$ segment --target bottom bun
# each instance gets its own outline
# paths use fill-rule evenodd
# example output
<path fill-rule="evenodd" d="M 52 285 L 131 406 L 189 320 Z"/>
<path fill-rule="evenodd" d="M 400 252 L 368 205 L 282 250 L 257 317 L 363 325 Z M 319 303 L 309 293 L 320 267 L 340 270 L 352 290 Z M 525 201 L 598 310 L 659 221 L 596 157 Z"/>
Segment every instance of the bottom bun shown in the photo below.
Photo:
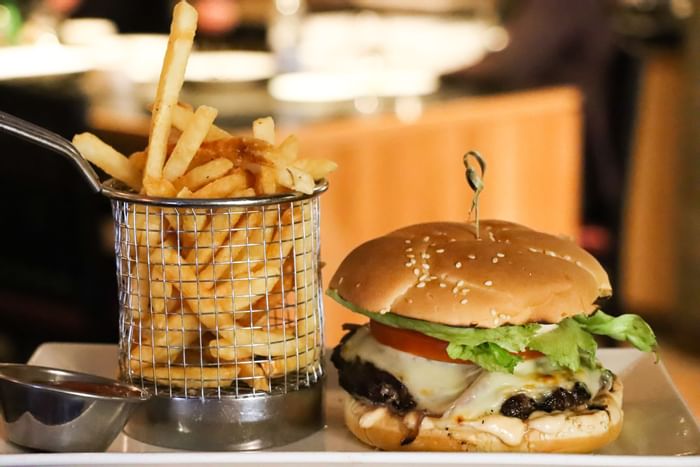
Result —
<path fill-rule="evenodd" d="M 611 391 L 598 396 L 591 402 L 606 408 L 597 410 L 567 411 L 548 414 L 541 412 L 533 414 L 529 419 L 522 421 L 516 418 L 492 415 L 476 420 L 457 424 L 434 417 L 425 417 L 413 442 L 401 444 L 406 438 L 408 431 L 406 418 L 418 420 L 414 411 L 403 418 L 386 410 L 360 401 L 346 394 L 344 411 L 345 423 L 353 434 L 364 443 L 383 450 L 434 451 L 501 452 L 507 451 L 532 452 L 585 453 L 597 450 L 616 439 L 621 431 L 623 419 L 622 404 L 622 385 L 617 377 Z M 507 430 L 499 429 L 506 426 Z"/>

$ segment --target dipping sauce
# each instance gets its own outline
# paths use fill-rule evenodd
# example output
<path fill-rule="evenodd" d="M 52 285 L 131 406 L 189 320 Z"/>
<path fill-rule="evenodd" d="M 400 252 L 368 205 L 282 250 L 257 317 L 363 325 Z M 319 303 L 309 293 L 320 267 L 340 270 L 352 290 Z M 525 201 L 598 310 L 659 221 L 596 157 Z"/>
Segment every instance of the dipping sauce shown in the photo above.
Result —
<path fill-rule="evenodd" d="M 114 384 L 76 381 L 33 381 L 32 384 L 34 384 L 70 391 L 93 395 L 109 397 L 119 397 L 123 398 L 130 397 L 140 398 L 142 394 L 141 392 L 130 388 Z"/>

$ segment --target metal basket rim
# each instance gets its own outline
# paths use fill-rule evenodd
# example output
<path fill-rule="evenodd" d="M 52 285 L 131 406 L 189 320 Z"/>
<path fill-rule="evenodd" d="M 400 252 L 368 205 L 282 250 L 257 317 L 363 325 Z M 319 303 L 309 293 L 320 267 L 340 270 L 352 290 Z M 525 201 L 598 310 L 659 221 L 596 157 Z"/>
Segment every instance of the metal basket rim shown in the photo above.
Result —
<path fill-rule="evenodd" d="M 328 190 L 329 182 L 325 179 L 320 180 L 315 187 L 313 193 L 309 194 L 298 192 L 283 193 L 272 195 L 236 198 L 196 199 L 165 198 L 151 197 L 128 191 L 122 187 L 121 183 L 114 179 L 108 179 L 102 184 L 101 193 L 110 199 L 132 203 L 160 207 L 189 207 L 198 208 L 221 207 L 244 207 L 261 206 L 301 201 L 316 197 Z"/>

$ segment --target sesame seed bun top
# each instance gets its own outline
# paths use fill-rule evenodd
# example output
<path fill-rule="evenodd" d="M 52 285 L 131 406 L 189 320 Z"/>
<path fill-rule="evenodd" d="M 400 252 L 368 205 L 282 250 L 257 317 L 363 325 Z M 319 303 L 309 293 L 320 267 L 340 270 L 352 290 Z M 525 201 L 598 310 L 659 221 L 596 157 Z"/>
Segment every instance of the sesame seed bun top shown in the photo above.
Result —
<path fill-rule="evenodd" d="M 481 221 L 479 240 L 473 224 L 440 222 L 412 225 L 367 242 L 354 249 L 343 261 L 330 282 L 330 289 L 335 290 L 341 298 L 369 311 L 378 312 L 391 312 L 407 317 L 451 325 L 491 328 L 509 324 L 519 325 L 531 322 L 556 323 L 569 316 L 592 313 L 596 308 L 595 301 L 600 297 L 610 296 L 612 292 L 607 274 L 595 258 L 568 239 L 535 231 L 518 224 L 495 220 Z"/>

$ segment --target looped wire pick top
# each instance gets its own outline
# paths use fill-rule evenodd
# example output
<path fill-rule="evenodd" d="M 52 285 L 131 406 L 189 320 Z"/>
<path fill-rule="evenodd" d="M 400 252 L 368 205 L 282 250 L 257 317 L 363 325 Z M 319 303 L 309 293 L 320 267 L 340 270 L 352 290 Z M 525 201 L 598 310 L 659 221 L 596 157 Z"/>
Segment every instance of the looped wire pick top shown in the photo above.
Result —
<path fill-rule="evenodd" d="M 466 179 L 470 187 L 474 192 L 471 205 L 468 216 L 470 220 L 473 212 L 475 215 L 476 235 L 477 239 L 480 238 L 479 221 L 479 196 L 484 187 L 483 179 L 485 174 L 486 166 L 486 162 L 480 154 L 479 152 L 471 150 L 463 156 L 463 162 L 466 169 Z M 469 158 L 472 157 L 477 161 L 479 168 L 479 173 L 470 165 Z"/>

